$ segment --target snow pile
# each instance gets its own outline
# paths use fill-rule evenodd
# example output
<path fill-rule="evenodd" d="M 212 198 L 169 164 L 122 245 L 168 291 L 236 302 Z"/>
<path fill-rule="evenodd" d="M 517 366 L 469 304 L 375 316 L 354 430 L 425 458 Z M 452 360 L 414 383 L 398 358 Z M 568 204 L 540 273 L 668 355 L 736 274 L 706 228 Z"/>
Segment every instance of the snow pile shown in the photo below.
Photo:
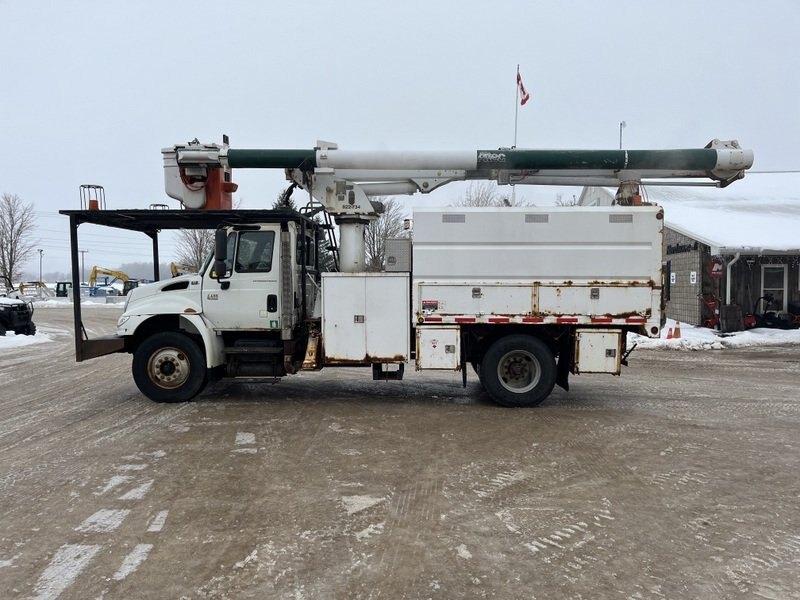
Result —
<path fill-rule="evenodd" d="M 12 331 L 8 331 L 5 336 L 0 336 L 0 360 L 8 349 L 18 348 L 35 344 L 53 341 L 53 336 L 59 337 L 63 335 L 71 337 L 73 332 L 56 328 L 44 326 L 47 332 L 43 332 L 40 327 L 34 336 L 17 335 Z M 72 308 L 71 300 L 67 303 L 66 299 L 33 301 L 34 310 L 33 321 L 37 325 L 37 315 L 35 311 L 39 309 L 58 308 Z M 82 306 L 89 305 L 93 310 L 97 307 L 112 307 L 120 310 L 124 307 L 123 303 L 106 303 L 104 298 L 93 298 L 81 302 Z M 0 303 L 5 299 L 0 298 Z"/>
<path fill-rule="evenodd" d="M 52 339 L 47 333 L 39 332 L 32 336 L 22 335 L 17 335 L 12 331 L 8 331 L 5 336 L 0 336 L 0 358 L 5 354 L 7 350 L 14 348 L 18 348 L 35 344 L 52 341 Z"/>
<path fill-rule="evenodd" d="M 638 344 L 637 349 L 661 349 L 698 351 L 703 350 L 720 350 L 726 348 L 733 348 L 800 344 L 800 330 L 786 330 L 758 328 L 740 332 L 722 333 L 708 328 L 688 326 L 690 325 L 680 324 L 681 335 L 679 339 L 667 339 L 670 329 L 674 332 L 677 324 L 674 320 L 668 319 L 660 338 L 649 338 L 637 335 L 628 335 L 628 349 L 634 344 Z"/>
<path fill-rule="evenodd" d="M 120 309 L 124 307 L 124 297 L 111 296 L 110 298 L 115 299 L 110 302 L 106 301 L 106 297 L 90 297 L 82 298 L 80 305 L 85 306 L 89 305 L 93 307 L 101 306 L 104 307 L 115 307 Z M 55 308 L 72 307 L 72 299 L 62 298 L 60 299 L 55 299 L 36 301 L 33 303 L 35 309 L 44 308 Z M 116 298 L 121 299 L 116 302 Z"/>

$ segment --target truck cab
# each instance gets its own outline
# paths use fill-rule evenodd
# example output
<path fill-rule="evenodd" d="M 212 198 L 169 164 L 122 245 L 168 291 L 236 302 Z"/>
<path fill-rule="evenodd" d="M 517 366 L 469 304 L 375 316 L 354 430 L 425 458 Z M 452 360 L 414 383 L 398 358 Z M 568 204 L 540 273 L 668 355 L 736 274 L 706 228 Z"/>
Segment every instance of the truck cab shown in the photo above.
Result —
<path fill-rule="evenodd" d="M 285 211 L 273 215 L 271 222 L 229 224 L 217 230 L 215 253 L 209 254 L 199 272 L 158 282 L 132 290 L 118 324 L 117 335 L 125 340 L 125 350 L 134 354 L 133 371 L 136 382 L 147 395 L 168 401 L 186 400 L 198 392 L 207 380 L 228 376 L 275 378 L 297 371 L 303 360 L 309 335 L 318 321 L 317 293 L 320 279 L 319 262 L 320 225 L 298 213 Z"/>

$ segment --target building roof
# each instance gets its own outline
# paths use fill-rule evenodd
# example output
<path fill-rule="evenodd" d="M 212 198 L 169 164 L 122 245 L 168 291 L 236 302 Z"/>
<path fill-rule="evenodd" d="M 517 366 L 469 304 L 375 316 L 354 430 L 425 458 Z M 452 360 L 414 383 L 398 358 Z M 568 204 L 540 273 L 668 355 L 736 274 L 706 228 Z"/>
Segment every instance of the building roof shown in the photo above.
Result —
<path fill-rule="evenodd" d="M 784 174 L 751 174 L 723 189 L 704 187 L 647 187 L 644 192 L 644 200 L 664 206 L 666 226 L 710 246 L 713 254 L 731 254 L 739 252 L 743 254 L 800 253 L 800 173 Z M 613 197 L 614 190 L 608 193 Z"/>

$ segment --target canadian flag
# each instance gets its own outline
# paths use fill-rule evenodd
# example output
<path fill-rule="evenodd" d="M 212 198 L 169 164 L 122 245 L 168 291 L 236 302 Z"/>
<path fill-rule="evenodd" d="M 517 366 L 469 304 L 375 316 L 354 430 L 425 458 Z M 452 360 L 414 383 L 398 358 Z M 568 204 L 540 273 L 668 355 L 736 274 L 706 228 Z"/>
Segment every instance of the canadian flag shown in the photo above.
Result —
<path fill-rule="evenodd" d="M 530 98 L 530 94 L 526 90 L 523 84 L 519 71 L 517 71 L 517 82 L 519 90 L 520 105 L 525 105 Z"/>

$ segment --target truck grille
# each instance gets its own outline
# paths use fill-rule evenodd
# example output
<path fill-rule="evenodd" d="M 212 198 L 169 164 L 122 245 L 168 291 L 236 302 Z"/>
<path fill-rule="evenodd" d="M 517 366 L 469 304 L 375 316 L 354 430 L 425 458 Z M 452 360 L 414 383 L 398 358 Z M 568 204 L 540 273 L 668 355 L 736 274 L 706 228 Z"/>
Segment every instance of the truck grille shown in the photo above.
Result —
<path fill-rule="evenodd" d="M 13 305 L 9 308 L 13 311 L 22 315 L 30 315 L 30 310 L 27 304 L 21 304 L 19 305 Z"/>

